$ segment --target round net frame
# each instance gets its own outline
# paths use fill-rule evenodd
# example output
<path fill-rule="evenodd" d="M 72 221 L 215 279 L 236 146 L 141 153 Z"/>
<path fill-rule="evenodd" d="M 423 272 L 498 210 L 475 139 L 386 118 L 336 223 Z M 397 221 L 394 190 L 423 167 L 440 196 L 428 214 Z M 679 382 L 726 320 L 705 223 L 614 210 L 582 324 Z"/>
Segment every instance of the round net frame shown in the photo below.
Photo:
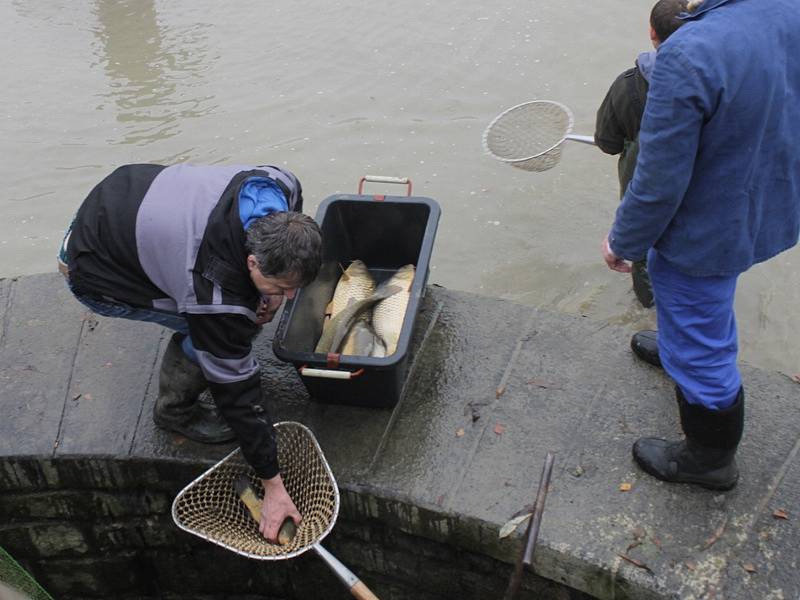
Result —
<path fill-rule="evenodd" d="M 555 166 L 561 159 L 561 145 L 572 130 L 574 121 L 573 116 L 569 108 L 557 102 L 541 100 L 526 102 L 510 108 L 496 117 L 485 130 L 483 136 L 483 145 L 486 152 L 494 158 L 518 168 L 530 171 L 545 171 Z"/>
<path fill-rule="evenodd" d="M 263 560 L 288 559 L 303 553 L 322 540 L 332 529 L 337 517 L 339 508 L 339 493 L 333 474 L 312 432 L 300 423 L 283 422 L 275 424 L 278 447 L 278 458 L 283 482 L 289 494 L 303 518 L 292 541 L 286 545 L 270 544 L 259 531 L 258 526 L 236 492 L 234 482 L 245 474 L 259 499 L 263 501 L 263 486 L 238 449 L 230 454 L 183 489 L 174 500 L 172 508 L 173 519 L 181 529 L 247 557 Z"/>

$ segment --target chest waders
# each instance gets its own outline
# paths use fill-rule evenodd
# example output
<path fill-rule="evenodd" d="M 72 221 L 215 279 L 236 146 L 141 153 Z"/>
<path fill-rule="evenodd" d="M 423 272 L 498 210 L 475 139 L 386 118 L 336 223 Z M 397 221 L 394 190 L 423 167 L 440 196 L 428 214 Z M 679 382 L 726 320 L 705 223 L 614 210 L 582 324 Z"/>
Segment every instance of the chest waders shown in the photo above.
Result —
<path fill-rule="evenodd" d="M 223 443 L 235 439 L 235 434 L 218 412 L 208 389 L 208 384 L 199 366 L 190 360 L 183 351 L 181 344 L 185 336 L 177 332 L 172 335 L 163 358 L 159 375 L 159 392 L 154 408 L 153 418 L 156 425 L 163 429 L 176 432 L 194 441 L 202 443 Z"/>
<path fill-rule="evenodd" d="M 654 296 L 646 265 L 646 258 L 633 262 L 631 275 L 634 294 L 643 307 L 648 308 L 654 306 Z M 638 139 L 631 141 L 627 140 L 618 162 L 618 175 L 620 183 L 620 199 L 622 199 L 633 176 L 638 156 L 639 146 Z"/>

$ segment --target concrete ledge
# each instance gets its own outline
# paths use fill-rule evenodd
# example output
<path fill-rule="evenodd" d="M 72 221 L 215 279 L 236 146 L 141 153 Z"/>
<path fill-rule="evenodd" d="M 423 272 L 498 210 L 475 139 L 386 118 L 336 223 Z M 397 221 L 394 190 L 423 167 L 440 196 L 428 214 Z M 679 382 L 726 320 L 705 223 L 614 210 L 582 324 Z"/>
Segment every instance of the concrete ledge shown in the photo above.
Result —
<path fill-rule="evenodd" d="M 500 598 L 522 538 L 498 539 L 497 531 L 515 512 L 532 503 L 546 451 L 557 453 L 533 573 L 526 582 L 528 597 L 665 598 L 791 599 L 800 597 L 797 499 L 800 495 L 798 386 L 785 376 L 742 366 L 747 393 L 747 426 L 739 457 L 742 479 L 735 491 L 725 494 L 663 484 L 639 472 L 630 459 L 630 444 L 641 435 L 675 436 L 679 430 L 670 382 L 660 371 L 634 361 L 627 347 L 630 331 L 615 325 L 431 287 L 423 304 L 412 345 L 412 363 L 406 395 L 393 410 L 323 405 L 309 401 L 294 368 L 276 360 L 271 352 L 272 326 L 265 327 L 257 346 L 273 419 L 302 421 L 315 432 L 340 484 L 344 504 L 329 546 L 381 596 L 397 598 Z M 201 446 L 155 429 L 151 419 L 159 359 L 168 335 L 154 325 L 94 318 L 69 296 L 57 274 L 0 281 L 0 400 L 3 411 L 0 438 L 0 544 L 31 567 L 58 598 L 121 595 L 180 597 L 181 586 L 192 580 L 191 598 L 225 593 L 236 598 L 268 590 L 279 598 L 313 598 L 309 574 L 338 588 L 318 561 L 304 557 L 275 568 L 244 560 L 178 532 L 165 509 L 178 489 L 231 450 L 229 446 Z M 195 566 L 207 560 L 250 584 L 223 590 Z M 112 575 L 92 577 L 95 562 Z M 777 509 L 788 512 L 788 520 L 772 516 Z"/>

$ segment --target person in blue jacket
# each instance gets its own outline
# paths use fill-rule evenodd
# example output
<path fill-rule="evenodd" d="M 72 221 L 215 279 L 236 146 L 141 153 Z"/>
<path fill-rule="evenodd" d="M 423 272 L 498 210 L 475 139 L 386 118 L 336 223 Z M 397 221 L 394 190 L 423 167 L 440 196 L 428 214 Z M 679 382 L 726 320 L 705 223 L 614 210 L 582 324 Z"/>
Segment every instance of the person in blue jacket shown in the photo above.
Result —
<path fill-rule="evenodd" d="M 743 432 L 745 395 L 736 362 L 738 345 L 733 305 L 737 277 L 750 267 L 796 245 L 800 228 L 800 146 L 795 139 L 800 128 L 800 16 L 796 0 L 692 0 L 681 18 L 686 22 L 658 50 L 639 136 L 640 150 L 633 179 L 616 213 L 614 223 L 601 248 L 610 269 L 630 273 L 630 262 L 646 256 L 655 296 L 658 332 L 638 332 L 630 342 L 637 357 L 665 369 L 674 381 L 684 439 L 676 441 L 642 437 L 633 445 L 634 460 L 648 473 L 664 481 L 693 483 L 712 489 L 729 490 L 739 481 L 735 455 Z"/>

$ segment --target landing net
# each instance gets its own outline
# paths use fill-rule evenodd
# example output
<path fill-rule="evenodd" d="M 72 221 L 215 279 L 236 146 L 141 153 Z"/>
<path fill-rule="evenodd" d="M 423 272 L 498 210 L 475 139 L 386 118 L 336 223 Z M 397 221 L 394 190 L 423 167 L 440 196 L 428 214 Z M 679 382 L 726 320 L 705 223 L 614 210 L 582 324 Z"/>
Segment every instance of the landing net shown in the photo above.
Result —
<path fill-rule="evenodd" d="M 238 449 L 229 455 L 181 491 L 173 503 L 173 520 L 184 530 L 245 556 L 262 560 L 287 559 L 302 553 L 321 540 L 331 531 L 338 513 L 339 495 L 333 475 L 318 444 L 311 431 L 299 423 L 284 422 L 275 424 L 278 444 L 278 457 L 282 479 L 287 491 L 303 517 L 293 541 L 283 546 L 269 543 L 258 530 L 258 526 L 236 493 L 234 482 L 242 475 L 246 476 L 260 500 L 263 496 L 263 486 Z"/>

